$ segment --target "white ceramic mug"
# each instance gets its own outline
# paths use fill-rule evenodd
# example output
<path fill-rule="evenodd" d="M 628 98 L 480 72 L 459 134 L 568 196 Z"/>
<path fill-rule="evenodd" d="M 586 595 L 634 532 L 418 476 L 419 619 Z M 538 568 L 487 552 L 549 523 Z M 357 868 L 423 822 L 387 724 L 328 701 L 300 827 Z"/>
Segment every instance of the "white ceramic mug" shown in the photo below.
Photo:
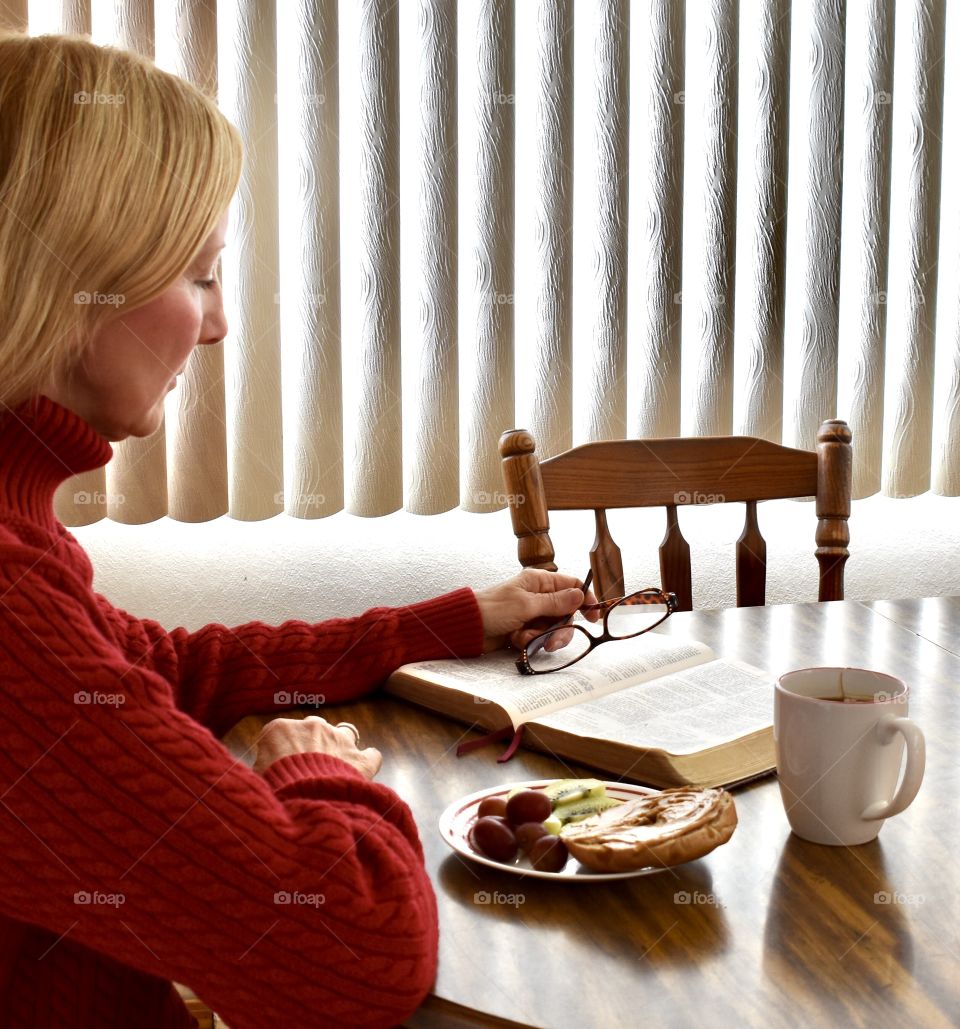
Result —
<path fill-rule="evenodd" d="M 885 819 L 901 812 L 914 800 L 924 775 L 925 743 L 921 729 L 907 717 L 909 689 L 901 680 L 883 673 L 853 668 L 810 668 L 783 674 L 775 687 L 774 734 L 780 790 L 789 823 L 795 834 L 812 842 L 831 845 L 857 845 L 876 838 Z M 902 784 L 896 789 L 905 745 L 907 758 Z"/>

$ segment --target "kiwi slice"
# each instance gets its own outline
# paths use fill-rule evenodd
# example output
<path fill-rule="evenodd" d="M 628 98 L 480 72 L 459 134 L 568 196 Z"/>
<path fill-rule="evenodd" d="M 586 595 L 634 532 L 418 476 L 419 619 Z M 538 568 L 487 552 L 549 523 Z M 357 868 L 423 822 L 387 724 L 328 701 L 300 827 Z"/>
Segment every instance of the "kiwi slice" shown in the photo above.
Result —
<path fill-rule="evenodd" d="M 564 779 L 556 780 L 540 788 L 550 799 L 553 805 L 590 796 L 604 796 L 605 789 L 604 785 L 600 780 L 592 779 Z M 510 790 L 507 795 L 507 799 L 530 787 L 519 785 Z"/>
<path fill-rule="evenodd" d="M 605 796 L 601 796 L 571 801 L 557 806 L 550 817 L 559 819 L 563 826 L 582 820 L 590 816 L 622 804 L 621 800 Z"/>
<path fill-rule="evenodd" d="M 603 797 L 605 793 L 604 783 L 596 779 L 562 779 L 548 785 L 543 790 L 551 800 L 554 808 L 560 805 L 577 801 Z"/>

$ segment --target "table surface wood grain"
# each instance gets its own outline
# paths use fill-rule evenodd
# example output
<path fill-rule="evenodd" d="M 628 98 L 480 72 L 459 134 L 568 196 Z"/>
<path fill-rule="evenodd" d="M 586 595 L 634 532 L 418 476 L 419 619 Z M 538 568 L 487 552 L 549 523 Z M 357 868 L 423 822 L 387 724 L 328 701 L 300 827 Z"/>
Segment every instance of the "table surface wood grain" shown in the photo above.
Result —
<path fill-rule="evenodd" d="M 589 774 L 589 770 L 523 749 L 509 764 L 497 765 L 495 747 L 457 759 L 456 744 L 477 734 L 469 728 L 383 695 L 325 710 L 325 718 L 356 723 L 365 743 L 376 745 L 385 755 L 380 780 L 397 790 L 415 812 L 439 906 L 440 965 L 433 995 L 407 1025 L 519 1025 L 540 1027 L 745 1025 L 762 1027 L 824 1025 L 946 1026 L 960 1023 L 960 876 L 957 871 L 960 776 L 960 656 L 944 644 L 960 633 L 960 601 L 905 601 L 890 609 L 851 601 L 675 614 L 662 629 L 669 635 L 704 640 L 721 656 L 743 659 L 776 675 L 810 665 L 863 666 L 900 676 L 911 686 L 910 713 L 927 735 L 925 782 L 910 809 L 885 823 L 877 841 L 858 847 L 823 847 L 791 835 L 773 775 L 734 790 L 740 825 L 729 843 L 700 860 L 650 876 L 601 884 L 553 882 L 521 877 L 472 863 L 448 850 L 436 828 L 442 809 L 463 795 L 510 781 Z M 226 740 L 237 753 L 255 735 L 261 720 L 245 719 Z"/>
<path fill-rule="evenodd" d="M 865 606 L 956 655 L 960 656 L 960 596 L 944 596 L 918 599 L 868 601 Z"/>

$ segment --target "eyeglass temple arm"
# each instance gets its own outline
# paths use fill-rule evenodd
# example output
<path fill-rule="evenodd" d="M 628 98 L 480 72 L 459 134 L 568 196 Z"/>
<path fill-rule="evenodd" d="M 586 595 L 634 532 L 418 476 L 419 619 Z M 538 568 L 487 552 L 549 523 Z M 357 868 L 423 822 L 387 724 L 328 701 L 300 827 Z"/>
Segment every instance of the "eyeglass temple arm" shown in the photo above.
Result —
<path fill-rule="evenodd" d="M 647 591 L 640 591 L 621 597 L 599 602 L 595 604 L 581 606 L 580 611 L 588 611 L 605 610 L 622 603 L 630 604 L 634 597 L 648 592 L 653 596 L 665 599 L 668 607 L 675 611 L 678 604 L 676 594 L 664 592 L 655 588 L 651 588 Z M 657 603 L 656 598 L 649 601 L 632 601 L 636 603 Z"/>

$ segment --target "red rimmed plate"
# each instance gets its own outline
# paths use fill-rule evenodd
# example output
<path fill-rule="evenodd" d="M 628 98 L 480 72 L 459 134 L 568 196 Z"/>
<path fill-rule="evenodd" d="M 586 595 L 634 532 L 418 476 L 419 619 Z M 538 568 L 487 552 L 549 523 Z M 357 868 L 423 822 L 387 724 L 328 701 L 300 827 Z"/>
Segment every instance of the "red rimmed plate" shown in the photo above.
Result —
<path fill-rule="evenodd" d="M 624 872 L 604 873 L 590 870 L 571 856 L 562 872 L 550 872 L 535 870 L 523 854 L 512 863 L 498 862 L 479 853 L 469 844 L 468 833 L 477 816 L 477 809 L 482 801 L 489 797 L 505 796 L 512 790 L 518 788 L 539 789 L 557 780 L 546 779 L 505 784 L 477 792 L 454 802 L 445 809 L 439 820 L 439 828 L 442 839 L 458 854 L 494 869 L 518 875 L 545 879 L 581 882 L 590 881 L 608 881 L 652 874 L 664 871 L 662 867 L 648 867 Z M 606 795 L 624 801 L 660 792 L 653 789 L 622 782 L 605 782 Z"/>

